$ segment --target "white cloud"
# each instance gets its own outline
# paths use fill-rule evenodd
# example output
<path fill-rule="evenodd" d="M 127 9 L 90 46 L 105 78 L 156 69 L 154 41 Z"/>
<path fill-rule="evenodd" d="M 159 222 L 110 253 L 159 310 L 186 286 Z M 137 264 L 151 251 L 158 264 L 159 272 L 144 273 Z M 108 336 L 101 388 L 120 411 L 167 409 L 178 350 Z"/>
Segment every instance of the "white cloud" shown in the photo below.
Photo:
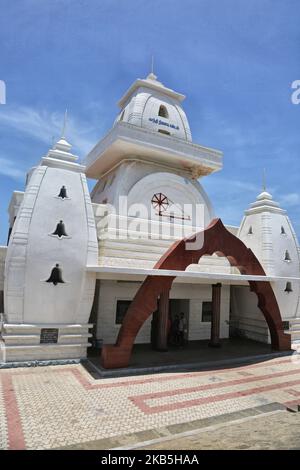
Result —
<path fill-rule="evenodd" d="M 298 193 L 296 193 L 292 192 L 294 193 L 289 193 L 281 196 L 280 199 L 281 204 L 287 206 L 293 206 L 300 205 L 300 194 Z"/>
<path fill-rule="evenodd" d="M 25 171 L 20 169 L 16 167 L 15 163 L 5 158 L 0 158 L 0 174 L 11 178 L 19 181 L 23 181 L 24 179 Z"/>
<path fill-rule="evenodd" d="M 52 146 L 53 140 L 58 140 L 61 134 L 62 126 L 64 117 L 62 113 L 53 113 L 46 111 L 41 111 L 28 107 L 14 107 L 4 106 L 0 113 L 0 127 L 6 126 L 25 134 L 45 143 L 48 148 Z M 78 152 L 83 156 L 90 150 L 97 141 L 95 134 L 97 130 L 88 126 L 72 116 L 68 118 L 66 137 Z"/>

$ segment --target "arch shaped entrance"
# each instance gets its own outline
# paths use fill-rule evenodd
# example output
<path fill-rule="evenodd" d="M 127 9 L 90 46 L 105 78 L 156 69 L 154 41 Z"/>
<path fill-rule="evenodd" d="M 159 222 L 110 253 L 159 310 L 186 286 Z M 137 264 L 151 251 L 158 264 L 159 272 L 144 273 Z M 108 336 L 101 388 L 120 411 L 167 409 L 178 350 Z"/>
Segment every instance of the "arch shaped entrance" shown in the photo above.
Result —
<path fill-rule="evenodd" d="M 202 256 L 216 253 L 220 256 L 226 256 L 231 266 L 237 267 L 242 274 L 266 276 L 265 271 L 252 251 L 237 237 L 227 230 L 220 219 L 214 219 L 204 231 L 185 239 L 175 242 L 160 259 L 155 265 L 155 269 L 176 270 L 184 271 L 190 264 L 198 263 Z M 169 291 L 175 278 L 174 276 L 161 276 L 148 276 L 140 287 L 126 313 L 115 345 L 104 345 L 102 349 L 101 360 L 103 367 L 108 368 L 126 367 L 129 363 L 134 342 L 138 332 L 146 320 L 156 309 L 159 296 L 164 293 Z M 258 305 L 264 316 L 269 328 L 272 348 L 279 351 L 291 350 L 291 340 L 289 335 L 284 333 L 281 315 L 275 295 L 270 282 L 258 281 L 249 281 L 250 289 L 257 295 Z M 201 240 L 201 247 L 197 250 L 197 240 Z M 194 244 L 195 249 L 191 249 Z"/>

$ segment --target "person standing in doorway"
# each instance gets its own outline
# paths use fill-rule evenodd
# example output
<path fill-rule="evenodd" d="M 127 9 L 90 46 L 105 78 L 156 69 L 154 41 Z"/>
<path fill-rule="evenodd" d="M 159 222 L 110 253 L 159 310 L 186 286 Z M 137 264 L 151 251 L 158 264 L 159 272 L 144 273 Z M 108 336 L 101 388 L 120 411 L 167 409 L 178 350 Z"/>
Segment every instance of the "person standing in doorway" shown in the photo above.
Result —
<path fill-rule="evenodd" d="M 170 340 L 170 344 L 174 346 L 178 346 L 179 338 L 179 316 L 177 313 L 173 318 L 171 313 L 171 323 Z"/>
<path fill-rule="evenodd" d="M 179 339 L 179 346 L 182 347 L 184 346 L 185 340 L 185 335 L 187 331 L 187 321 L 183 312 L 181 312 L 180 315 L 179 323 L 178 327 Z"/>

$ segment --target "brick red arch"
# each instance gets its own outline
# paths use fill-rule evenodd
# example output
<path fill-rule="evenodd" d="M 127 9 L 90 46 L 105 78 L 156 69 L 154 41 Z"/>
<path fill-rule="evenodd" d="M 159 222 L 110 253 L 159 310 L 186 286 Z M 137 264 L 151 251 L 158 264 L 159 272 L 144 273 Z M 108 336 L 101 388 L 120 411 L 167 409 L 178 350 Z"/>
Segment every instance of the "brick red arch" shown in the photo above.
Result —
<path fill-rule="evenodd" d="M 265 271 L 252 251 L 239 239 L 225 228 L 220 219 L 214 219 L 206 229 L 196 235 L 174 243 L 155 265 L 155 269 L 180 270 L 184 271 L 190 264 L 198 263 L 202 255 L 211 255 L 215 253 L 228 259 L 231 265 L 237 267 L 242 274 L 266 276 Z M 161 293 L 170 289 L 175 278 L 171 276 L 148 276 L 139 289 L 127 311 L 115 345 L 104 345 L 102 349 L 101 358 L 102 365 L 106 368 L 126 367 L 129 363 L 134 342 L 139 330 L 147 319 L 157 308 L 157 300 Z M 277 350 L 289 350 L 291 346 L 290 336 L 284 333 L 281 315 L 276 298 L 270 283 L 262 281 L 249 281 L 250 289 L 258 296 L 258 306 L 264 315 L 270 331 L 272 349 Z M 194 243 L 195 249 L 188 249 L 187 243 Z M 197 249 L 197 239 L 201 242 L 201 248 Z"/>

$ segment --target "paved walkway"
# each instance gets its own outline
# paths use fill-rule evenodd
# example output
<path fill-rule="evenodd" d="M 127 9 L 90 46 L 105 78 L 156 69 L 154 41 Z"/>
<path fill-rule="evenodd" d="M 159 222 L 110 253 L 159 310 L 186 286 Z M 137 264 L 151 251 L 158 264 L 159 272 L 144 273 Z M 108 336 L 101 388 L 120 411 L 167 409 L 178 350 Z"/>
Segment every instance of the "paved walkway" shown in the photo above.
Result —
<path fill-rule="evenodd" d="M 81 365 L 57 366 L 0 370 L 0 449 L 92 448 L 105 449 L 127 446 L 131 447 L 142 442 L 175 435 L 179 433 L 223 422 L 234 422 L 245 416 L 250 418 L 256 414 L 266 415 L 279 412 L 283 405 L 292 407 L 300 403 L 300 363 L 295 355 L 240 367 L 198 372 L 160 374 L 132 377 L 94 380 Z"/>
<path fill-rule="evenodd" d="M 192 434 L 161 441 L 151 445 L 139 446 L 139 449 L 150 450 L 175 450 L 179 449 L 190 450 L 264 450 L 300 450 L 300 413 L 289 413 L 285 411 L 270 413 L 270 414 L 242 420 L 231 423 L 224 423 L 218 426 L 203 429 Z"/>

